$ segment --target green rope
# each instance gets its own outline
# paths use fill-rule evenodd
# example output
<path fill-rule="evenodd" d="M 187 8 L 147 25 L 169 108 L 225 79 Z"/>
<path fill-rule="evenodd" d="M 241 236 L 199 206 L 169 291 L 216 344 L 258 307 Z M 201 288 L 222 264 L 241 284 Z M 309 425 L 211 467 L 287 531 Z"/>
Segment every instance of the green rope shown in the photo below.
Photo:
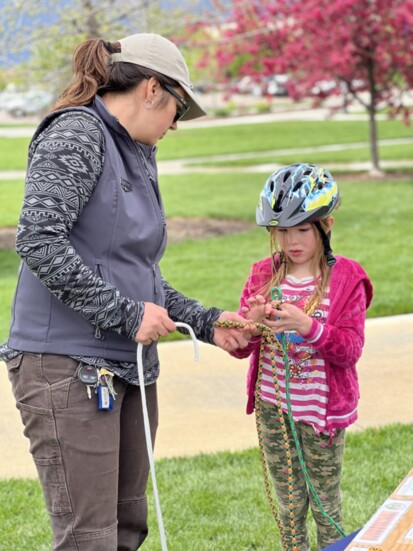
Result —
<path fill-rule="evenodd" d="M 344 538 L 346 535 L 342 528 L 338 525 L 334 519 L 327 514 L 309 476 L 296 429 L 292 413 L 290 391 L 290 372 L 286 338 L 284 331 L 281 334 L 281 345 L 283 356 L 285 368 L 286 398 L 288 417 L 295 444 L 300 465 L 307 484 L 322 514 L 337 530 Z M 279 287 L 271 289 L 271 294 L 272 300 L 281 300 L 282 296 L 281 289 Z"/>
<path fill-rule="evenodd" d="M 262 330 L 262 335 L 259 364 L 260 368 L 258 372 L 255 399 L 256 425 L 266 492 L 270 505 L 272 513 L 276 521 L 281 537 L 284 549 L 288 549 L 288 544 L 283 524 L 280 519 L 277 508 L 277 504 L 272 495 L 267 462 L 265 457 L 264 442 L 261 425 L 261 412 L 260 395 L 259 390 L 261 386 L 263 357 L 265 346 L 265 342 L 269 343 L 271 354 L 271 360 L 273 371 L 276 367 L 275 348 L 279 345 L 273 331 L 265 324 L 254 324 Z M 283 437 L 287 463 L 288 467 L 288 489 L 289 493 L 290 525 L 292 533 L 293 548 L 292 551 L 297 551 L 296 540 L 295 521 L 293 505 L 293 496 L 292 473 L 291 464 L 292 466 L 291 454 L 286 425 L 281 409 L 282 403 L 280 389 L 276 382 L 275 389 L 277 407 L 280 415 L 279 419 L 282 427 Z M 276 371 L 274 371 L 274 376 L 276 379 Z"/>
<path fill-rule="evenodd" d="M 275 349 L 279 350 L 282 354 L 286 372 L 286 397 L 288 418 L 299 460 L 306 482 L 322 514 L 338 531 L 345 538 L 345 534 L 341 528 L 326 512 L 310 479 L 305 463 L 292 414 L 290 392 L 290 373 L 285 334 L 281 333 L 281 345 L 272 329 L 261 323 L 254 323 L 255 327 L 261 329 L 261 343 L 255 399 L 256 421 L 260 453 L 262 463 L 266 493 L 269 500 L 272 512 L 279 529 L 285 549 L 289 549 L 285 537 L 285 533 L 277 511 L 276 503 L 272 495 L 269 481 L 268 468 L 264 452 L 260 418 L 261 411 L 259 398 L 262 374 L 262 367 L 265 344 L 270 348 L 271 361 L 279 420 L 282 428 L 289 478 L 288 486 L 289 492 L 290 524 L 292 531 L 293 551 L 297 551 L 295 525 L 293 506 L 292 469 L 290 446 L 282 407 L 281 396 L 277 377 L 275 355 Z M 234 322 L 227 320 L 213 323 L 216 327 L 237 328 L 244 328 L 248 323 Z M 277 292 L 277 299 L 281 298 L 281 290 L 277 288 L 271 290 L 272 299 L 276 301 L 275 292 Z"/>
<path fill-rule="evenodd" d="M 293 503 L 292 466 L 290 447 L 285 420 L 281 407 L 281 396 L 277 379 L 276 368 L 275 349 L 280 346 L 274 333 L 268 326 L 261 323 L 255 323 L 254 325 L 261 330 L 260 358 L 255 397 L 255 406 L 257 433 L 263 472 L 265 489 L 270 504 L 271 510 L 279 530 L 283 544 L 283 548 L 288 550 L 288 545 L 283 525 L 279 518 L 276 501 L 271 492 L 271 486 L 269 478 L 268 467 L 265 456 L 262 431 L 261 428 L 261 409 L 259 397 L 259 389 L 261 384 L 262 374 L 262 360 L 266 342 L 270 348 L 278 412 L 282 430 L 288 470 L 289 507 L 290 511 L 289 515 L 292 538 L 292 551 L 298 551 L 296 543 L 296 536 Z M 215 327 L 238 328 L 246 327 L 247 323 L 234 322 L 227 320 L 219 322 L 215 322 Z"/>

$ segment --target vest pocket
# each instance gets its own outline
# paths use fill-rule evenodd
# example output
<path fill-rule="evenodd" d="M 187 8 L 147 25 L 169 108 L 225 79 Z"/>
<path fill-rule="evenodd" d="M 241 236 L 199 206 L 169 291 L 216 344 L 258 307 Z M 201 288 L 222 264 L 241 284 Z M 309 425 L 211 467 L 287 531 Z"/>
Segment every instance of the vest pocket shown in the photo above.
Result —
<path fill-rule="evenodd" d="M 97 259 L 95 266 L 95 274 L 99 277 L 105 282 L 109 282 L 108 281 L 104 274 L 103 263 L 102 261 L 98 260 Z M 99 340 L 104 340 L 106 339 L 106 335 L 105 335 L 103 330 L 99 329 L 101 328 L 97 326 L 95 326 L 94 331 L 94 337 Z"/>

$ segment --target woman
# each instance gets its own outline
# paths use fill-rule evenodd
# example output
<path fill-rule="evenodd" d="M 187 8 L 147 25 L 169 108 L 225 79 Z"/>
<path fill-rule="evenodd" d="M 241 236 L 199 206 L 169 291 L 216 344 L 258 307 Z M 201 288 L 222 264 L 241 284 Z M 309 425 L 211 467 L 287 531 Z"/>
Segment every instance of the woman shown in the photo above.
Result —
<path fill-rule="evenodd" d="M 176 330 L 175 321 L 188 322 L 199 339 L 230 351 L 248 344 L 242 333 L 213 328 L 217 319 L 240 319 L 237 314 L 205 307 L 174 290 L 162 277 L 158 265 L 166 245 L 165 219 L 157 179 L 155 144 L 170 130 L 176 130 L 178 122 L 205 115 L 194 96 L 185 60 L 172 42 L 156 34 L 136 34 L 111 44 L 95 38 L 79 45 L 73 56 L 74 78 L 36 132 L 30 144 L 24 201 L 15 246 L 22 260 L 13 307 L 9 341 L 2 351 L 43 488 L 53 533 L 53 550 L 95 551 L 136 550 L 147 536 L 147 506 L 145 493 L 149 468 L 146 450 L 136 363 L 136 343 L 144 344 L 144 364 L 147 399 L 153 441 L 157 425 L 156 381 L 159 373 L 157 339 Z"/>

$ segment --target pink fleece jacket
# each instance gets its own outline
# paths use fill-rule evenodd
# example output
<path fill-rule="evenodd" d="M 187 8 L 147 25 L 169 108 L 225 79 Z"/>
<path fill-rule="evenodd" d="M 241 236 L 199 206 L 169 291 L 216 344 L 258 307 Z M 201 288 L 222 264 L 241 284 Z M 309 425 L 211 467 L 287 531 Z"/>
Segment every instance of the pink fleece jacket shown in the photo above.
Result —
<path fill-rule="evenodd" d="M 333 268 L 330 283 L 330 305 L 328 314 L 322 333 L 316 340 L 312 340 L 318 332 L 319 323 L 314 317 L 310 333 L 302 337 L 311 341 L 311 345 L 323 356 L 325 362 L 329 394 L 327 406 L 327 416 L 330 420 L 326 428 L 330 433 L 335 427 L 334 418 L 350 413 L 358 407 L 359 389 L 356 364 L 361 355 L 364 342 L 364 329 L 366 310 L 371 303 L 373 295 L 372 285 L 366 273 L 358 263 L 350 259 L 336 256 L 337 261 Z M 242 316 L 241 308 L 247 305 L 247 299 L 257 294 L 271 276 L 272 263 L 269 257 L 254 264 L 241 296 L 239 312 Z M 250 356 L 250 365 L 247 378 L 247 414 L 254 412 L 254 400 L 259 358 L 260 340 L 250 343 L 246 348 L 237 350 L 231 353 L 234 357 L 243 358 Z"/>

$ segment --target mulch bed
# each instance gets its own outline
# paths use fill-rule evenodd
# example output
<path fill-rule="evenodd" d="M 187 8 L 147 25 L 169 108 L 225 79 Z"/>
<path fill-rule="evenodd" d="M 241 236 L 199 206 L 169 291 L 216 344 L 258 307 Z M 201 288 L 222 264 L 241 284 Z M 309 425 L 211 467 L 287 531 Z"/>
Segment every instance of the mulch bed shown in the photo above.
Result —
<path fill-rule="evenodd" d="M 174 243 L 189 239 L 202 239 L 208 237 L 212 237 L 231 234 L 252 229 L 255 225 L 251 223 L 237 220 L 219 219 L 187 218 L 172 218 L 167 220 L 168 236 L 168 243 Z M 0 228 L 0 249 L 14 249 L 16 232 L 16 228 Z"/>

